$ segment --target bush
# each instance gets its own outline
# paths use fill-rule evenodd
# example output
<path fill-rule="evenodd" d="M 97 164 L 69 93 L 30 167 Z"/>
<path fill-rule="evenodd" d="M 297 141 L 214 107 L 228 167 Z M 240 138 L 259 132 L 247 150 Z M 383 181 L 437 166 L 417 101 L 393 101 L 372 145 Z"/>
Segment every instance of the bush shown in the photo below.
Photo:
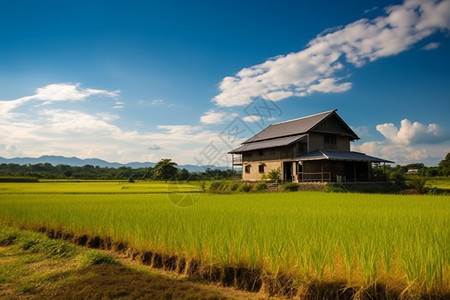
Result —
<path fill-rule="evenodd" d="M 299 190 L 299 184 L 298 184 L 294 182 L 288 182 L 284 184 L 283 184 L 281 188 L 283 192 L 294 192 Z"/>
<path fill-rule="evenodd" d="M 404 187 L 405 185 L 405 176 L 404 172 L 400 170 L 395 170 L 397 171 L 392 172 L 389 176 L 390 181 L 395 184 L 399 186 L 400 187 Z"/>
<path fill-rule="evenodd" d="M 427 188 L 426 187 L 428 180 L 425 176 L 416 175 L 418 176 L 412 176 L 409 182 L 409 186 L 413 189 L 415 189 L 418 193 L 422 194 L 426 192 Z"/>
<path fill-rule="evenodd" d="M 262 191 L 267 189 L 268 188 L 266 183 L 262 182 L 260 183 L 258 183 L 253 186 L 253 190 L 256 191 Z"/>
<path fill-rule="evenodd" d="M 251 190 L 252 186 L 249 184 L 245 183 L 241 183 L 237 189 L 238 192 L 249 192 Z"/>
<path fill-rule="evenodd" d="M 239 187 L 239 183 L 234 182 L 234 183 L 231 184 L 229 188 L 230 191 L 235 192 Z"/>
<path fill-rule="evenodd" d="M 224 186 L 226 187 L 224 183 L 220 181 L 215 181 L 213 182 L 212 182 L 209 188 L 209 192 L 214 193 L 216 193 L 223 192 Z"/>
<path fill-rule="evenodd" d="M 281 172 L 279 168 L 277 169 L 271 170 L 267 175 L 267 179 L 271 180 L 270 181 L 275 183 L 278 184 L 280 180 L 281 176 Z"/>
<path fill-rule="evenodd" d="M 325 191 L 327 192 L 336 193 L 344 193 L 347 191 L 341 186 L 337 186 L 339 185 L 330 184 L 332 185 L 328 185 L 325 187 Z"/>

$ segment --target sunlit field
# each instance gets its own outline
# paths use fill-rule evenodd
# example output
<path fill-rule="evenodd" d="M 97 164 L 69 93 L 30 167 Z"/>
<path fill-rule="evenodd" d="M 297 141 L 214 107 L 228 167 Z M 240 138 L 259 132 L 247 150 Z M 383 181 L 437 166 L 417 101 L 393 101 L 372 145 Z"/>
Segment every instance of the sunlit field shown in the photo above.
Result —
<path fill-rule="evenodd" d="M 431 177 L 430 179 L 429 177 L 427 184 L 431 187 L 433 187 L 445 190 L 450 191 L 450 177 Z"/>
<path fill-rule="evenodd" d="M 129 248 L 141 253 L 146 251 L 174 257 L 185 262 L 194 261 L 200 264 L 199 270 L 244 269 L 260 277 L 254 281 L 275 293 L 299 292 L 314 283 L 337 283 L 349 288 L 359 287 L 363 289 L 376 285 L 398 294 L 448 295 L 450 291 L 450 196 L 345 194 L 313 192 L 279 193 L 241 193 L 226 195 L 201 193 L 185 194 L 196 197 L 194 205 L 186 207 L 175 206 L 169 193 L 164 193 L 173 188 L 164 183 L 140 183 L 134 184 L 122 182 L 58 183 L 40 183 L 0 184 L 0 221 L 15 226 L 23 226 L 31 229 L 50 228 L 74 235 L 98 236 L 126 243 Z M 187 184 L 174 188 L 179 191 L 201 191 L 198 186 Z M 239 286 L 238 271 L 232 280 Z"/>

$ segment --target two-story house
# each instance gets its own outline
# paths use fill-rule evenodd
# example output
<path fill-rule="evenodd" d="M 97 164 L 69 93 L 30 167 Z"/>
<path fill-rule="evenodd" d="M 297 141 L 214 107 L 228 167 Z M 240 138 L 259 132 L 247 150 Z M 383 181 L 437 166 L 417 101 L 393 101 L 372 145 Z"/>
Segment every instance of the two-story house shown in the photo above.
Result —
<path fill-rule="evenodd" d="M 275 169 L 279 169 L 284 181 L 306 182 L 310 181 L 333 182 L 356 181 L 372 181 L 372 163 L 394 163 L 387 160 L 370 156 L 350 150 L 350 142 L 360 139 L 355 133 L 341 118 L 337 113 L 337 109 L 271 125 L 246 141 L 239 147 L 229 152 L 233 157 L 233 164 L 242 166 L 242 180 L 261 180 L 262 176 Z"/>

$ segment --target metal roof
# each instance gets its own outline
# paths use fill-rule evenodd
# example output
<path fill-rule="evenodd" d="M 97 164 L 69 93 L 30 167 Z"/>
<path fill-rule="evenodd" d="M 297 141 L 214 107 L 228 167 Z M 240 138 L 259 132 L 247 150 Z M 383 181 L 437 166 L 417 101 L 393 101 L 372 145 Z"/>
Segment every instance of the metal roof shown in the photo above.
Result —
<path fill-rule="evenodd" d="M 348 135 L 355 139 L 359 139 L 355 133 L 351 129 L 337 114 L 335 109 L 329 111 L 288 121 L 272 124 L 257 134 L 243 143 L 249 143 L 276 138 L 301 134 L 306 133 L 311 130 L 320 123 L 332 115 L 336 115 L 341 122 L 348 128 Z"/>
<path fill-rule="evenodd" d="M 324 160 L 331 160 L 354 161 L 360 161 L 375 162 L 379 162 L 394 163 L 394 162 L 371 156 L 359 152 L 347 151 L 323 150 L 315 150 L 315 151 L 297 156 L 296 158 L 301 161 Z"/>
<path fill-rule="evenodd" d="M 300 118 L 283 122 L 272 124 L 245 142 L 247 143 L 279 137 L 292 135 L 297 134 L 305 133 L 308 131 L 318 123 L 335 111 L 333 110 L 314 115 Z"/>
<path fill-rule="evenodd" d="M 229 152 L 230 154 L 235 153 L 242 153 L 242 152 L 254 150 L 259 149 L 264 149 L 283 146 L 286 146 L 296 142 L 306 136 L 306 134 L 300 134 L 302 135 L 298 135 L 280 138 L 274 139 L 255 142 L 243 144 L 243 145 Z"/>

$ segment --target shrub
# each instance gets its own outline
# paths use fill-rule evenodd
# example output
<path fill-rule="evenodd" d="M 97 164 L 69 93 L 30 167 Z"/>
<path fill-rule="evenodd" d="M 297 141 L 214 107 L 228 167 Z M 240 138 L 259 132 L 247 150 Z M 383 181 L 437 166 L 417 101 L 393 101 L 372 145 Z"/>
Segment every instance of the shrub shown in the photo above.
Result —
<path fill-rule="evenodd" d="M 389 175 L 389 177 L 390 181 L 395 184 L 399 186 L 400 187 L 404 187 L 405 185 L 405 175 L 403 171 L 401 170 L 397 170 L 393 172 Z"/>
<path fill-rule="evenodd" d="M 428 180 L 427 178 L 423 176 L 418 175 L 411 177 L 411 178 L 409 182 L 409 186 L 414 189 L 419 193 L 421 194 L 425 193 L 427 189 L 426 186 Z"/>
<path fill-rule="evenodd" d="M 239 183 L 234 182 L 234 183 L 231 184 L 229 188 L 230 191 L 235 192 L 239 187 Z"/>
<path fill-rule="evenodd" d="M 256 191 L 262 191 L 267 189 L 268 188 L 266 183 L 262 182 L 260 183 L 258 183 L 253 186 L 253 190 Z"/>
<path fill-rule="evenodd" d="M 336 193 L 344 193 L 347 191 L 341 186 L 339 186 L 337 185 L 332 184 L 330 185 L 325 186 L 324 190 L 327 192 Z"/>
<path fill-rule="evenodd" d="M 245 183 L 241 183 L 237 189 L 238 192 L 249 192 L 251 190 L 252 186 L 249 184 Z"/>
<path fill-rule="evenodd" d="M 291 192 L 298 191 L 299 189 L 299 184 L 298 184 L 294 182 L 288 182 L 282 185 L 282 191 L 287 192 Z"/>
<path fill-rule="evenodd" d="M 279 183 L 281 177 L 281 173 L 280 168 L 276 169 L 275 169 L 268 172 L 267 177 L 269 180 L 277 184 Z"/>
<path fill-rule="evenodd" d="M 209 192 L 213 193 L 217 193 L 222 192 L 224 187 L 224 183 L 220 181 L 216 181 L 212 182 L 209 188 Z"/>

